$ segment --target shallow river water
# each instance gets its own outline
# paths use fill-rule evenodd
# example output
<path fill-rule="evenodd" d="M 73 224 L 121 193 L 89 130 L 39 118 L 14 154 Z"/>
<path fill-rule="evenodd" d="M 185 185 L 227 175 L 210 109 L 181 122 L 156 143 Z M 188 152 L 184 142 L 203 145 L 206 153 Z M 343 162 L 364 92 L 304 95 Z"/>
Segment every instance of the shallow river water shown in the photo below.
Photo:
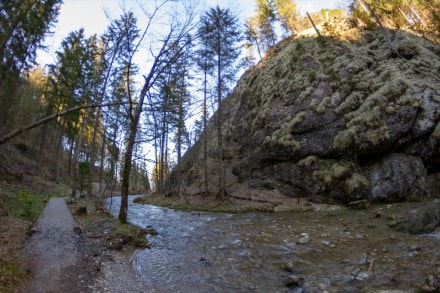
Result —
<path fill-rule="evenodd" d="M 133 256 L 133 265 L 146 286 L 154 292 L 361 292 L 384 292 L 380 290 L 401 290 L 405 292 L 414 292 L 427 276 L 440 266 L 440 238 L 436 235 L 414 236 L 392 230 L 387 225 L 404 210 L 408 208 L 408 204 L 399 204 L 376 206 L 364 211 L 344 210 L 321 212 L 274 213 L 248 213 L 234 214 L 199 212 L 185 212 L 149 205 L 134 204 L 132 195 L 129 201 L 129 221 L 144 228 L 150 226 L 158 231 L 158 236 L 147 236 L 153 248 L 137 251 Z M 115 216 L 119 210 L 120 197 L 114 197 L 110 208 L 110 198 L 105 204 Z"/>

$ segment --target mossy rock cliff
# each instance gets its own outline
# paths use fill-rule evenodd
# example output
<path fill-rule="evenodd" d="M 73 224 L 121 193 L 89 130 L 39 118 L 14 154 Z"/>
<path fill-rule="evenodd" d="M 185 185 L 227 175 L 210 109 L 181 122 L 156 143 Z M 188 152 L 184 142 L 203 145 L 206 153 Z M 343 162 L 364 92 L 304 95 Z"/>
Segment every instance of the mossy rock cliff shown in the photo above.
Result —
<path fill-rule="evenodd" d="M 230 196 L 279 200 L 285 197 L 306 197 L 319 201 L 347 203 L 354 200 L 367 199 L 374 201 L 399 201 L 414 197 L 428 196 L 430 178 L 440 172 L 440 45 L 403 31 L 387 30 L 399 54 L 394 56 L 382 32 L 365 30 L 345 24 L 345 28 L 324 33 L 320 38 L 305 36 L 284 40 L 271 50 L 263 60 L 244 74 L 233 92 L 224 100 L 222 124 L 227 190 Z M 185 154 L 182 165 L 172 173 L 171 180 L 190 194 L 203 193 L 202 140 Z M 209 193 L 215 194 L 218 189 L 216 155 L 217 138 L 214 115 L 207 132 L 209 147 Z"/>

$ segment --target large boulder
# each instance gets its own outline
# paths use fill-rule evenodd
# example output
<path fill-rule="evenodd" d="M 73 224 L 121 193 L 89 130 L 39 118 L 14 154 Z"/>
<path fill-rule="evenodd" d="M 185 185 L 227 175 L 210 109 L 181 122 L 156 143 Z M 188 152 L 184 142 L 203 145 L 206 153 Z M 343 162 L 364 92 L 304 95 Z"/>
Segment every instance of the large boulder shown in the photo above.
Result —
<path fill-rule="evenodd" d="M 419 157 L 415 157 L 403 154 L 391 154 L 382 158 L 382 160 L 374 162 L 371 166 L 365 166 L 365 170 L 368 175 L 370 187 L 369 192 L 370 199 L 374 201 L 400 201 L 404 200 L 409 196 L 413 196 L 416 198 L 425 196 L 426 190 L 426 182 L 427 174 L 423 162 Z"/>
<path fill-rule="evenodd" d="M 285 40 L 279 44 L 258 64 L 245 73 L 235 89 L 223 104 L 222 128 L 225 150 L 226 179 L 230 194 L 243 191 L 237 185 L 256 190 L 267 190 L 290 197 L 308 197 L 318 201 L 341 201 L 346 203 L 363 199 L 378 201 L 400 201 L 412 196 L 422 196 L 426 195 L 428 177 L 440 171 L 440 45 L 402 31 L 388 31 L 400 55 L 394 56 L 381 32 L 352 28 L 336 36 L 330 35 L 320 38 L 308 37 Z M 200 185 L 203 175 L 201 164 L 202 142 L 200 141 L 186 154 L 179 172 L 187 172 L 186 186 Z M 207 131 L 211 162 L 215 161 L 217 138 L 214 116 Z M 217 164 L 210 164 L 210 174 L 215 178 Z M 215 193 L 216 186 L 210 185 L 211 192 Z"/>

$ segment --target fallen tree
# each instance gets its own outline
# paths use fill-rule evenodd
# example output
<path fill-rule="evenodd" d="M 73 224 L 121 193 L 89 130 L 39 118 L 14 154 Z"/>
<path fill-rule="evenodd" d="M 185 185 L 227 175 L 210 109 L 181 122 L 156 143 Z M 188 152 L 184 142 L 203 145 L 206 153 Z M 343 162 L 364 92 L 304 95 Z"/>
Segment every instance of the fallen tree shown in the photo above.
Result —
<path fill-rule="evenodd" d="M 121 102 L 116 103 L 94 104 L 90 104 L 80 105 L 67 109 L 63 111 L 51 114 L 23 127 L 18 128 L 1 137 L 0 140 L 0 146 L 15 137 L 20 135 L 25 132 L 49 122 L 57 118 L 79 110 L 83 109 L 103 107 L 125 104 Z"/>

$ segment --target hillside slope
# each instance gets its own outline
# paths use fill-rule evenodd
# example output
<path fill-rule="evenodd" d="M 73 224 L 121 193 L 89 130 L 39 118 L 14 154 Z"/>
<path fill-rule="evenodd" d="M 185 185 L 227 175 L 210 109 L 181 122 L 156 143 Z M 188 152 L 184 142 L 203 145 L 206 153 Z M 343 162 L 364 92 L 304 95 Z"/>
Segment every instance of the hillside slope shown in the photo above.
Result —
<path fill-rule="evenodd" d="M 326 36 L 319 38 L 305 36 L 281 42 L 257 65 L 246 72 L 231 95 L 224 102 L 223 133 L 224 137 L 227 192 L 229 196 L 279 201 L 284 197 L 306 197 L 316 201 L 348 203 L 360 199 L 376 201 L 400 201 L 414 196 L 423 197 L 437 189 L 440 167 L 440 45 L 402 31 L 388 31 L 399 54 L 394 57 L 382 31 L 370 31 L 351 26 L 347 23 L 327 24 Z M 186 153 L 181 167 L 170 178 L 176 185 L 184 186 L 187 194 L 203 193 L 203 153 L 202 140 Z M 209 144 L 209 194 L 215 194 L 218 189 L 217 180 L 215 116 L 207 132 Z"/>

